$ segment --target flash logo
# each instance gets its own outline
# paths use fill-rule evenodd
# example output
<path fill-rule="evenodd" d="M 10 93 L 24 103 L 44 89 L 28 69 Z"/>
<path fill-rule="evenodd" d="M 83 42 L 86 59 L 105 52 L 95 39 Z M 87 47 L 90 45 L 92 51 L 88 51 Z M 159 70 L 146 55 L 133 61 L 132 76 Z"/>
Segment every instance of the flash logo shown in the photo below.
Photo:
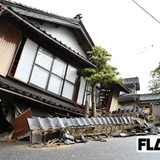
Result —
<path fill-rule="evenodd" d="M 154 136 L 152 137 L 137 137 L 137 151 L 140 152 L 145 152 L 156 151 L 160 151 L 160 137 Z"/>

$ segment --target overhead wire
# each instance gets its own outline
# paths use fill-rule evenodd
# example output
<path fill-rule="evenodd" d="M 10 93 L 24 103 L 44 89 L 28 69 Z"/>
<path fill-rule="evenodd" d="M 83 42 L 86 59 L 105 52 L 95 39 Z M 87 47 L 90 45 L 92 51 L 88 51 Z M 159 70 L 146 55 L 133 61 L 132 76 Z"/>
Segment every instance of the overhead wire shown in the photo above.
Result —
<path fill-rule="evenodd" d="M 157 19 L 145 9 L 138 3 L 136 1 L 132 0 L 132 2 L 133 2 L 139 7 L 152 18 L 157 22 L 160 24 L 160 21 Z"/>
<path fill-rule="evenodd" d="M 156 18 L 150 13 L 145 9 L 137 2 L 134 0 L 131 1 L 133 2 L 146 13 L 157 22 L 160 24 L 160 21 Z M 143 53 L 147 52 L 146 51 L 142 51 L 139 53 L 137 54 Z M 156 45 L 152 45 L 149 47 L 154 47 Z M 147 47 L 143 48 L 146 50 L 146 48 L 149 48 Z"/>

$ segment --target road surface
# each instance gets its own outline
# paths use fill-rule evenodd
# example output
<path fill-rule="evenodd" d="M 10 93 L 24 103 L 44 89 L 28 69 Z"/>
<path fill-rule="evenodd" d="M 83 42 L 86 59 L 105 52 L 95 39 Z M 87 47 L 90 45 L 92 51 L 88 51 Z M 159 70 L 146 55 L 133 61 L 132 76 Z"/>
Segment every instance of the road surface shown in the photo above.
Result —
<path fill-rule="evenodd" d="M 56 147 L 46 148 L 33 148 L 29 147 L 29 143 L 27 142 L 16 142 L 8 143 L 0 142 L 0 160 L 159 160 L 160 158 L 160 152 L 158 153 L 138 153 L 136 150 L 136 137 L 130 137 L 126 138 L 108 138 L 106 142 L 94 141 L 90 141 L 86 143 L 75 144 L 69 145 L 65 145 Z"/>

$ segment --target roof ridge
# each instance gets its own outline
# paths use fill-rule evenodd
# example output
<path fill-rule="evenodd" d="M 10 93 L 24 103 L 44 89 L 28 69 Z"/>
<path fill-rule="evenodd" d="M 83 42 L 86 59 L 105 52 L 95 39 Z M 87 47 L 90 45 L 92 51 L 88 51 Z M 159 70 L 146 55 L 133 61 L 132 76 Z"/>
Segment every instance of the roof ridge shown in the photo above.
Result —
<path fill-rule="evenodd" d="M 54 16 L 61 19 L 69 21 L 74 21 L 79 22 L 80 20 L 79 19 L 67 17 L 63 16 L 50 12 L 40 9 L 30 6 L 20 3 L 10 0 L 4 0 L 4 3 L 8 2 L 9 3 L 12 5 L 15 5 L 20 8 L 25 7 L 27 9 L 29 9 L 33 11 L 45 14 L 49 16 Z"/>
<path fill-rule="evenodd" d="M 21 15 L 19 15 L 19 12 L 15 10 L 12 6 L 10 7 L 8 3 L 8 5 L 4 3 L 5 7 L 6 5 L 8 9 L 15 14 L 20 17 L 29 24 L 33 27 L 35 28 L 39 31 L 45 35 L 49 38 L 53 40 L 56 43 L 62 46 L 69 51 L 73 53 L 72 54 L 76 55 L 80 58 L 84 60 L 82 61 L 85 61 L 91 65 L 93 65 L 89 60 L 89 59 L 85 57 L 78 52 L 73 49 L 65 44 L 61 42 L 61 41 L 54 37 L 50 34 L 48 33 L 44 30 L 39 27 L 37 27 L 34 23 L 29 21 L 28 18 L 26 18 Z M 7 1 L 4 2 L 11 2 L 7 0 Z M 12 2 L 11 3 L 14 5 Z"/>

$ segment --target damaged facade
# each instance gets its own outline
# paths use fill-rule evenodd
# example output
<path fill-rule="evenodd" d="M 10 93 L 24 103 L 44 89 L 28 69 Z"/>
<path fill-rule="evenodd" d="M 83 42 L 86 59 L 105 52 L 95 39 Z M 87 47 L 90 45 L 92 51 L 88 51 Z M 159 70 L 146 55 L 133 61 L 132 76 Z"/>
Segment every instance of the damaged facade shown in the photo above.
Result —
<path fill-rule="evenodd" d="M 9 1 L 5 1 L 0 4 L 0 82 L 0 130 L 1 132 L 12 130 L 13 120 L 16 118 L 23 119 L 23 113 L 30 108 L 32 112 L 27 112 L 28 117 L 39 117 L 43 118 L 48 117 L 82 117 L 85 113 L 85 109 L 86 101 L 90 102 L 90 85 L 85 81 L 81 75 L 81 70 L 87 67 L 95 67 L 89 60 L 86 53 L 91 50 L 94 44 L 83 24 L 79 14 L 72 19 L 67 18 L 25 6 L 24 5 Z M 120 90 L 121 91 L 128 92 L 127 88 L 120 84 L 113 85 L 102 87 L 103 93 L 99 91 L 99 95 L 103 95 L 103 102 L 102 107 L 104 111 L 103 113 L 107 112 L 111 110 L 115 110 Z M 4 117 L 6 121 L 6 125 L 2 125 L 1 121 L 4 121 Z M 17 120 L 14 122 L 15 126 L 19 125 Z M 89 111 L 87 116 L 92 116 Z M 21 129 L 21 133 L 25 130 Z M 22 114 L 19 118 L 18 116 Z"/>

